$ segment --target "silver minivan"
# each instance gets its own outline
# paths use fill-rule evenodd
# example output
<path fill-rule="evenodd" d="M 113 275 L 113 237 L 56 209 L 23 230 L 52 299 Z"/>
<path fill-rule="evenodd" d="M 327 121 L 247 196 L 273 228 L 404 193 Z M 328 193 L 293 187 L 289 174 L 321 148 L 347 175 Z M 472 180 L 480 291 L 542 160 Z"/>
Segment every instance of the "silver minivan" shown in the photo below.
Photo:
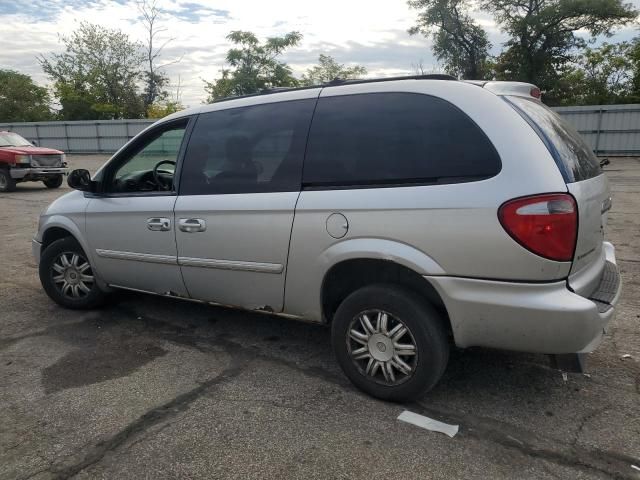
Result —
<path fill-rule="evenodd" d="M 532 85 L 503 82 L 466 83 L 442 76 L 420 76 L 397 79 L 346 81 L 225 100 L 175 113 L 153 124 L 123 147 L 91 178 L 86 170 L 74 170 L 68 182 L 76 190 L 54 201 L 41 216 L 33 247 L 43 287 L 52 300 L 68 308 L 94 308 L 103 303 L 112 289 L 125 289 L 281 314 L 331 325 L 333 347 L 342 369 L 356 386 L 380 399 L 411 400 L 436 385 L 445 369 L 451 344 L 462 348 L 476 346 L 559 355 L 585 353 L 597 348 L 621 291 L 613 246 L 604 240 L 604 228 L 611 203 L 608 183 L 594 154 L 573 129 L 536 98 L 538 92 Z"/>

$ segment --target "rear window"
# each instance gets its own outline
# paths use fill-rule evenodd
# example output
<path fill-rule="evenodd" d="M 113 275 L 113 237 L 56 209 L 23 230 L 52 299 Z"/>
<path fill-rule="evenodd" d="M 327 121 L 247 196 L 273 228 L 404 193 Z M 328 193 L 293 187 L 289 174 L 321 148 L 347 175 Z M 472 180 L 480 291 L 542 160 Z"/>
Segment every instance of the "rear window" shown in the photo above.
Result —
<path fill-rule="evenodd" d="M 531 124 L 548 147 L 563 175 L 567 183 L 582 181 L 597 176 L 602 173 L 597 157 L 579 134 L 564 120 L 549 108 L 537 101 L 523 97 L 512 96 L 507 99 L 525 119 Z"/>
<path fill-rule="evenodd" d="M 394 184 L 452 183 L 472 181 L 492 177 L 501 170 L 500 157 L 484 133 L 467 115 L 448 102 L 428 95 L 405 93 L 374 93 L 320 98 L 313 118 L 304 166 L 303 183 L 307 186 L 327 187 L 352 186 L 377 186 Z"/>

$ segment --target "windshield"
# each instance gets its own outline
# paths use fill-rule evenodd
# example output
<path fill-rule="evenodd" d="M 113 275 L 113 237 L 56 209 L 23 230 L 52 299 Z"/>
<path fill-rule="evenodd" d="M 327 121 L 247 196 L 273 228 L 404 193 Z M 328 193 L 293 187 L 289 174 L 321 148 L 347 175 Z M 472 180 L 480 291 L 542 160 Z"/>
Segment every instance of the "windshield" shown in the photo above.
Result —
<path fill-rule="evenodd" d="M 33 146 L 30 142 L 18 134 L 13 132 L 0 132 L 0 147 L 12 147 Z"/>
<path fill-rule="evenodd" d="M 558 115 L 543 104 L 538 101 L 522 97 L 510 96 L 508 100 L 525 119 L 537 127 L 538 133 L 546 144 L 557 163 L 567 183 L 585 180 L 596 176 L 602 173 L 597 157 L 576 130 Z"/>

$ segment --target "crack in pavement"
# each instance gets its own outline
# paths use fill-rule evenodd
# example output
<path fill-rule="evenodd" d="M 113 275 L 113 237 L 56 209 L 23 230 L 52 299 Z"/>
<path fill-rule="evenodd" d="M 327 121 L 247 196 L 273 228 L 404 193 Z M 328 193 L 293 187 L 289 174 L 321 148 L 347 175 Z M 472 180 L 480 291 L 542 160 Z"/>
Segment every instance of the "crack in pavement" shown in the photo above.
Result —
<path fill-rule="evenodd" d="M 87 449 L 54 464 L 38 473 L 45 471 L 51 474 L 54 478 L 59 480 L 71 478 L 86 469 L 98 463 L 109 453 L 116 450 L 130 439 L 143 433 L 150 428 L 181 412 L 187 410 L 194 401 L 212 389 L 230 381 L 244 372 L 251 360 L 249 356 L 235 352 L 231 357 L 231 365 L 215 377 L 204 382 L 191 390 L 177 396 L 168 402 L 148 411 L 114 435 L 91 446 Z"/>
<path fill-rule="evenodd" d="M 589 413 L 583 416 L 577 429 L 574 435 L 574 438 L 571 445 L 575 447 L 583 430 L 587 423 L 608 410 L 614 406 L 610 404 L 605 405 L 605 406 L 595 409 Z"/>
<path fill-rule="evenodd" d="M 461 425 L 459 435 L 477 439 L 483 441 L 490 441 L 504 447 L 516 450 L 530 457 L 552 462 L 560 465 L 603 474 L 615 479 L 626 480 L 638 479 L 630 470 L 630 465 L 639 463 L 640 459 L 615 452 L 587 448 L 569 444 L 546 437 L 541 438 L 532 432 L 501 421 L 469 414 L 453 412 L 428 406 L 421 402 L 405 405 L 419 413 L 427 414 L 444 421 Z"/>
<path fill-rule="evenodd" d="M 48 467 L 43 469 L 42 469 L 32 473 L 25 477 L 21 477 L 20 480 L 29 480 L 35 477 L 36 476 L 49 471 Z"/>

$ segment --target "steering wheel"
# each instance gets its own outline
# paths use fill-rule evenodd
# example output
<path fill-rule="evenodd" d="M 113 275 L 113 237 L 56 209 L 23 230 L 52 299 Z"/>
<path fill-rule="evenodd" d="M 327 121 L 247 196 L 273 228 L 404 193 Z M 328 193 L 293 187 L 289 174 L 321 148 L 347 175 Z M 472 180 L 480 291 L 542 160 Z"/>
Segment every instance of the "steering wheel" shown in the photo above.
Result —
<path fill-rule="evenodd" d="M 169 190 L 171 187 L 171 185 L 166 183 L 166 180 L 162 179 L 162 178 L 159 174 L 159 168 L 161 165 L 168 164 L 173 165 L 175 168 L 176 163 L 175 161 L 167 160 L 162 160 L 155 165 L 152 171 L 154 181 L 160 190 Z"/>

